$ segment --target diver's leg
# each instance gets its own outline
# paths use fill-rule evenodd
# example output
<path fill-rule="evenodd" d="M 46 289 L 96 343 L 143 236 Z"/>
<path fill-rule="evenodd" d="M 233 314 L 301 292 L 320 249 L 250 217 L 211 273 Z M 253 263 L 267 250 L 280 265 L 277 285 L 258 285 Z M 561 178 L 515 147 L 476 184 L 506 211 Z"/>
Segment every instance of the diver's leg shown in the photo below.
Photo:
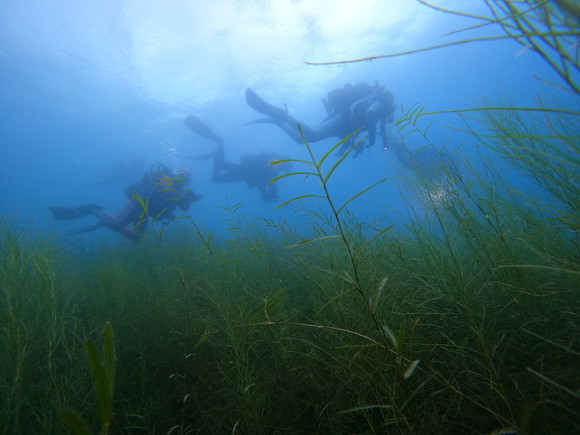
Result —
<path fill-rule="evenodd" d="M 103 211 L 103 207 L 90 205 L 91 209 L 90 215 L 91 213 L 100 220 L 96 224 L 68 231 L 65 235 L 73 235 L 93 231 L 103 226 L 106 226 L 112 230 L 123 234 L 123 235 L 131 240 L 136 240 L 136 239 L 133 233 L 130 229 L 126 228 L 114 217 Z M 81 209 L 83 212 L 89 209 Z M 90 206 L 82 206 L 86 208 Z"/>
<path fill-rule="evenodd" d="M 344 128 L 344 115 L 336 113 L 329 116 L 321 123 L 317 126 L 313 128 L 304 123 L 294 120 L 293 124 L 279 122 L 275 121 L 274 123 L 280 127 L 289 136 L 297 143 L 303 143 L 303 139 L 300 130 L 302 130 L 302 133 L 307 142 L 311 143 L 320 141 L 332 137 L 340 137 L 345 136 L 341 133 Z"/>
<path fill-rule="evenodd" d="M 278 197 L 277 190 L 277 184 L 276 182 L 265 185 L 260 185 L 259 187 L 261 194 L 263 202 L 268 203 L 266 202 L 271 202 L 275 201 Z"/>
<path fill-rule="evenodd" d="M 305 137 L 308 142 L 316 142 L 324 138 L 320 136 L 317 130 L 312 128 L 306 124 L 297 120 L 293 117 L 285 110 L 277 107 L 268 103 L 259 96 L 249 87 L 246 91 L 246 100 L 248 105 L 257 111 L 270 117 L 271 118 L 255 121 L 260 122 L 272 123 L 278 126 L 290 137 L 297 143 L 304 143 L 298 127 L 299 124 Z"/>
<path fill-rule="evenodd" d="M 326 117 L 320 124 L 313 128 L 311 134 L 315 136 L 318 141 L 329 138 L 333 137 L 337 137 L 342 138 L 353 132 L 345 132 L 345 126 L 347 123 L 346 117 L 342 114 L 338 112 Z"/>
<path fill-rule="evenodd" d="M 217 183 L 230 183 L 244 180 L 243 174 L 241 174 L 242 168 L 240 164 L 225 162 L 225 152 L 223 143 L 218 143 L 217 149 L 213 155 L 212 182 Z"/>
<path fill-rule="evenodd" d="M 221 163 L 217 165 L 215 163 L 212 173 L 212 182 L 217 183 L 231 183 L 245 180 L 242 165 L 233 163 L 225 162 L 222 161 Z"/>
<path fill-rule="evenodd" d="M 120 227 L 125 227 L 140 217 L 141 213 L 144 211 L 142 205 L 138 202 L 136 198 L 131 198 L 116 218 L 113 218 L 117 223 Z M 146 198 L 140 198 L 144 201 L 146 201 Z"/>
<path fill-rule="evenodd" d="M 221 181 L 221 175 L 222 169 L 226 163 L 224 162 L 225 156 L 225 152 L 223 144 L 218 144 L 216 151 L 214 151 L 213 156 L 212 178 L 212 182 L 217 183 L 226 182 L 228 181 Z"/>
<path fill-rule="evenodd" d="M 101 224 L 106 226 L 110 229 L 114 231 L 118 232 L 121 230 L 122 226 L 119 220 L 110 214 L 103 211 L 100 211 L 94 214 L 98 219 L 99 219 Z"/>
<path fill-rule="evenodd" d="M 300 128 L 302 131 L 302 133 L 308 142 L 316 142 L 320 140 L 316 131 L 307 125 L 301 122 L 295 121 L 291 124 L 280 122 L 275 120 L 273 123 L 280 127 L 286 134 L 298 144 L 302 144 L 304 141 L 300 132 Z"/>
<path fill-rule="evenodd" d="M 106 226 L 113 231 L 118 232 L 122 234 L 127 238 L 134 241 L 139 237 L 130 229 L 126 227 L 122 221 L 107 213 L 103 211 L 98 212 L 93 214 L 100 220 L 98 226 Z"/>

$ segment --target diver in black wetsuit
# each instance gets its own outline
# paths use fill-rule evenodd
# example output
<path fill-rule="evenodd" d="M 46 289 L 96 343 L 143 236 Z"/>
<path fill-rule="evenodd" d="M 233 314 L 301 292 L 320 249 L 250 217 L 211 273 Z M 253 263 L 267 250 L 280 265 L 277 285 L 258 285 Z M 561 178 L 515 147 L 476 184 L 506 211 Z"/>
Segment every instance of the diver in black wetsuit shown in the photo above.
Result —
<path fill-rule="evenodd" d="M 209 154 L 192 157 L 193 160 L 213 159 L 212 182 L 219 183 L 247 182 L 248 188 L 256 187 L 260 191 L 263 202 L 271 202 L 276 200 L 278 196 L 277 191 L 277 182 L 271 183 L 269 181 L 274 178 L 288 166 L 284 164 L 280 164 L 274 165 L 269 163 L 279 158 L 277 155 L 264 151 L 242 155 L 239 163 L 226 162 L 225 157 L 224 142 L 222 138 L 210 129 L 207 125 L 197 118 L 191 115 L 184 120 L 184 124 L 194 132 L 213 141 L 217 144 L 217 150 Z"/>
<path fill-rule="evenodd" d="M 317 127 L 311 127 L 295 119 L 285 110 L 269 104 L 259 96 L 250 87 L 246 91 L 246 100 L 249 106 L 268 117 L 250 123 L 272 123 L 278 126 L 297 143 L 302 143 L 302 138 L 297 127 L 299 123 L 305 138 L 309 142 L 316 142 L 333 136 L 341 139 L 358 130 L 368 132 L 367 147 L 372 146 L 376 141 L 377 130 L 375 125 L 379 124 L 379 133 L 383 138 L 383 147 L 387 147 L 385 128 L 387 122 L 393 122 L 395 107 L 393 95 L 382 86 L 377 83 L 373 85 L 366 83 L 358 83 L 353 85 L 349 84 L 329 92 L 323 102 L 327 112 L 327 116 Z M 352 144 L 350 140 L 338 151 L 341 156 Z M 355 152 L 355 156 L 361 153 L 364 147 L 358 147 Z"/>
<path fill-rule="evenodd" d="M 174 212 L 177 207 L 185 211 L 195 202 L 202 198 L 187 187 L 191 178 L 188 170 L 173 171 L 161 164 L 157 164 L 145 173 L 140 181 L 129 186 L 125 189 L 125 193 L 129 199 L 128 203 L 117 217 L 105 212 L 103 207 L 94 204 L 84 205 L 75 208 L 55 207 L 48 208 L 56 219 L 65 220 L 75 219 L 86 216 L 92 215 L 98 218 L 98 222 L 92 225 L 67 232 L 67 235 L 76 234 L 95 230 L 103 226 L 120 233 L 130 240 L 136 241 L 145 233 L 149 220 L 169 222 L 174 219 Z"/>
<path fill-rule="evenodd" d="M 412 171 L 419 176 L 424 177 L 436 183 L 441 183 L 447 173 L 452 173 L 457 174 L 457 169 L 452 159 L 445 150 L 440 150 L 432 144 L 429 144 L 416 150 L 412 150 L 401 140 L 392 136 L 389 140 L 389 146 L 388 150 L 394 152 L 399 162 L 406 168 Z"/>

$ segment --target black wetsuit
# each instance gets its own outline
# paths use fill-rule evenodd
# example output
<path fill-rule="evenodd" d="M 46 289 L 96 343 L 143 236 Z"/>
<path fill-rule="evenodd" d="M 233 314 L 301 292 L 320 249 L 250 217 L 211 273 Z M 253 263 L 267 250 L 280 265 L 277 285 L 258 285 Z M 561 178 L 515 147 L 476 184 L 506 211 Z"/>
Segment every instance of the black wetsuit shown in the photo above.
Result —
<path fill-rule="evenodd" d="M 376 124 L 380 123 L 380 132 L 384 139 L 385 123 L 393 121 L 395 106 L 392 94 L 379 84 L 358 83 L 354 85 L 348 84 L 338 89 L 329 92 L 324 102 L 328 115 L 322 122 L 315 127 L 311 127 L 306 124 L 295 119 L 285 111 L 266 102 L 249 87 L 246 91 L 246 101 L 253 108 L 259 112 L 269 116 L 269 118 L 256 121 L 276 124 L 297 143 L 302 143 L 303 139 L 297 127 L 299 124 L 305 139 L 309 142 L 315 142 L 332 137 L 336 137 L 341 139 L 358 130 L 366 130 L 369 134 L 367 146 L 373 145 L 376 140 Z"/>

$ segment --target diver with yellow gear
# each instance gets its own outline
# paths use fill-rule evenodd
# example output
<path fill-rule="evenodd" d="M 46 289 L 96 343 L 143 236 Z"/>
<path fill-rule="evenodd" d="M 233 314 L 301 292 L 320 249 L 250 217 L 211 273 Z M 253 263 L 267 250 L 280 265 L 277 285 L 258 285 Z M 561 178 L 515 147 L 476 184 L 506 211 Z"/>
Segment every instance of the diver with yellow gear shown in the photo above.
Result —
<path fill-rule="evenodd" d="M 151 167 L 138 182 L 127 187 L 125 191 L 128 201 L 124 208 L 116 217 L 104 211 L 104 207 L 94 204 L 83 205 L 75 208 L 59 207 L 47 207 L 56 220 L 70 220 L 92 215 L 98 218 L 98 222 L 92 225 L 69 231 L 67 235 L 77 234 L 95 230 L 103 226 L 120 233 L 130 240 L 135 241 L 144 235 L 150 220 L 162 221 L 165 225 L 175 219 L 174 212 L 177 207 L 185 211 L 196 201 L 202 198 L 187 187 L 191 179 L 191 174 L 186 168 L 173 171 L 166 166 L 160 163 Z"/>

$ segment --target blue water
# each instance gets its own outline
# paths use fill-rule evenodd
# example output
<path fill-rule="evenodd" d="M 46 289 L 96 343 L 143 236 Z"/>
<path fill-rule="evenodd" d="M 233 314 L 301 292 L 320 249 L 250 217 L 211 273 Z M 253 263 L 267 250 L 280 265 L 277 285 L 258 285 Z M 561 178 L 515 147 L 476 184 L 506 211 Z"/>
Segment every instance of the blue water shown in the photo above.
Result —
<path fill-rule="evenodd" d="M 537 97 L 567 99 L 566 93 L 537 79 L 558 82 L 557 78 L 538 55 L 510 40 L 467 44 L 413 55 L 338 66 L 309 66 L 302 62 L 343 60 L 403 51 L 476 36 L 501 34 L 500 29 L 488 28 L 446 37 L 443 33 L 478 23 L 438 12 L 411 1 L 357 1 L 298 1 L 124 1 L 86 2 L 20 0 L 3 2 L 0 8 L 0 152 L 0 213 L 27 230 L 57 237 L 79 223 L 54 221 L 45 207 L 98 203 L 115 214 L 127 201 L 122 191 L 131 178 L 136 180 L 151 165 L 159 161 L 173 168 L 186 167 L 194 173 L 192 188 L 204 197 L 189 209 L 202 231 L 228 235 L 226 219 L 232 217 L 220 207 L 243 203 L 235 218 L 287 220 L 301 227 L 301 214 L 275 205 L 304 193 L 321 193 L 319 183 L 314 179 L 289 178 L 279 181 L 279 203 L 263 203 L 257 190 L 240 183 L 215 185 L 210 181 L 211 161 L 192 161 L 186 157 L 209 152 L 215 145 L 189 131 L 182 123 L 187 114 L 195 114 L 225 138 L 227 161 L 237 162 L 243 153 L 266 150 L 295 158 L 306 158 L 306 151 L 273 125 L 243 125 L 260 116 L 244 102 L 244 91 L 249 86 L 273 104 L 286 105 L 295 117 L 314 126 L 326 116 L 321 100 L 328 91 L 348 83 L 378 81 L 393 93 L 399 107 L 424 106 L 426 111 L 466 108 L 503 102 L 519 105 L 537 104 Z M 392 153 L 376 145 L 355 159 L 347 159 L 329 185 L 338 203 L 385 176 L 390 179 L 352 204 L 350 209 L 362 219 L 405 224 L 402 196 L 411 195 L 397 182 L 401 169 Z M 463 126 L 456 115 L 438 115 L 431 119 L 430 139 L 440 147 L 461 148 L 473 159 L 478 159 L 476 140 L 447 126 Z M 84 241 L 124 242 L 121 235 L 103 229 L 76 237 Z M 330 139 L 312 145 L 319 157 L 337 141 Z M 470 13 L 485 13 L 483 5 L 471 4 Z M 134 166 L 116 172 L 127 161 Z M 513 179 L 521 188 L 527 181 Z"/>

